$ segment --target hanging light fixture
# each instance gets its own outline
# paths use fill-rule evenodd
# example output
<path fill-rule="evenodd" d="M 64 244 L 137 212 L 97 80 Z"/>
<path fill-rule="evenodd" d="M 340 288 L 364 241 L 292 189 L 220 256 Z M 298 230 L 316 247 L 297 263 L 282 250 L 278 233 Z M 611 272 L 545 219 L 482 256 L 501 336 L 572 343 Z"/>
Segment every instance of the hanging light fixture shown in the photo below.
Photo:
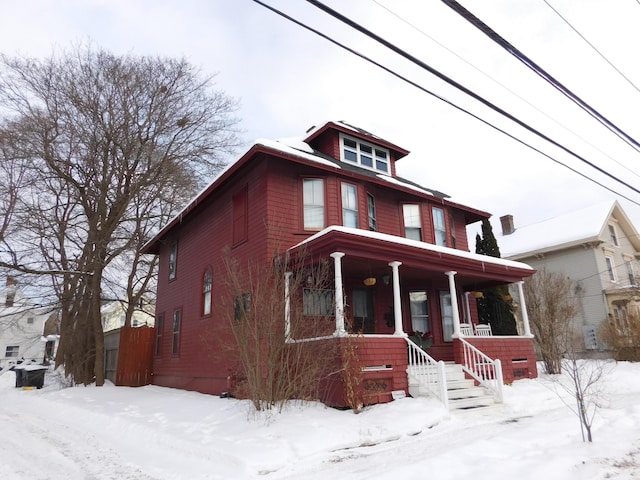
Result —
<path fill-rule="evenodd" d="M 376 284 L 376 278 L 374 277 L 368 277 L 363 280 L 364 285 L 368 286 L 372 286 Z"/>

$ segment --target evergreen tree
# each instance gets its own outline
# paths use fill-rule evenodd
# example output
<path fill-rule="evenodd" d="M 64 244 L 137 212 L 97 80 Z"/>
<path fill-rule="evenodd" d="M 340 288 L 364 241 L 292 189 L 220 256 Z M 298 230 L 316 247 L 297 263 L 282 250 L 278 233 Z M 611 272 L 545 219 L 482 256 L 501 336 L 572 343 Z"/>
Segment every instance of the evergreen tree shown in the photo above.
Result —
<path fill-rule="evenodd" d="M 479 321 L 481 323 L 491 325 L 492 332 L 496 335 L 517 335 L 517 328 L 510 301 L 505 300 L 509 297 L 508 286 L 505 285 L 483 290 L 483 297 L 477 299 L 477 305 Z M 476 253 L 494 257 L 501 258 L 499 247 L 489 220 L 485 219 L 482 222 L 482 238 L 478 233 L 476 236 Z"/>

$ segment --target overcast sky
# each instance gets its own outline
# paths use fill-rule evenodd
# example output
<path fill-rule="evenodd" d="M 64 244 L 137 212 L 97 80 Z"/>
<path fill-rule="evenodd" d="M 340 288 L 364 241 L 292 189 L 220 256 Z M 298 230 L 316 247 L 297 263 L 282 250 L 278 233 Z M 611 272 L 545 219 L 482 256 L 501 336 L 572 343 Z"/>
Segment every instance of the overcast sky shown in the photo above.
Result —
<path fill-rule="evenodd" d="M 0 0 L 0 52 L 41 57 L 84 40 L 113 52 L 185 57 L 207 74 L 217 73 L 216 86 L 242 103 L 238 115 L 247 147 L 256 139 L 301 136 L 310 127 L 329 120 L 345 120 L 412 151 L 398 163 L 398 174 L 451 195 L 452 200 L 492 213 L 498 230 L 498 216 L 513 213 L 517 228 L 604 200 L 618 198 L 636 226 L 640 229 L 640 207 L 596 185 L 452 107 L 275 14 L 251 0 Z M 326 3 L 606 170 L 640 189 L 640 153 L 615 136 L 438 0 L 325 0 Z M 640 43 L 640 2 L 636 0 L 463 0 L 459 2 L 634 139 L 640 140 L 640 63 L 637 56 Z M 335 20 L 303 0 L 265 0 L 263 1 L 318 29 L 514 135 L 560 161 L 607 185 L 640 205 L 640 195 L 613 182 L 556 147 L 552 147 L 431 75 Z M 617 72 L 548 5 L 558 12 L 625 76 Z"/>

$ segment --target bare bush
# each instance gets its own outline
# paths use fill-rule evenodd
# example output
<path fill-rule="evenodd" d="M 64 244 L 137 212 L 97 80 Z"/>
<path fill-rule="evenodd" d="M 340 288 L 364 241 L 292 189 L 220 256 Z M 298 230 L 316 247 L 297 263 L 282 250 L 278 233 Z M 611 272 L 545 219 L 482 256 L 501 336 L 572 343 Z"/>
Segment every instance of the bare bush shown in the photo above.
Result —
<path fill-rule="evenodd" d="M 621 361 L 640 361 L 640 317 L 635 314 L 630 314 L 625 317 L 617 320 L 611 317 L 602 322 L 598 331 L 599 338 L 611 351 L 615 359 Z"/>

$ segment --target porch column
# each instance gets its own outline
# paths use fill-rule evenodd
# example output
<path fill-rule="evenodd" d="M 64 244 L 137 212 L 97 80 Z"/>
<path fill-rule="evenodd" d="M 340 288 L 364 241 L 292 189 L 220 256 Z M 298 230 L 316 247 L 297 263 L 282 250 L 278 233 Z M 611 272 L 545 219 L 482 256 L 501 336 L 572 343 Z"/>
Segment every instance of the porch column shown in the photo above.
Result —
<path fill-rule="evenodd" d="M 469 298 L 470 292 L 466 291 L 465 293 L 464 291 L 464 301 L 465 299 L 463 306 L 464 317 L 464 321 L 467 323 L 471 323 L 471 318 L 470 307 Z"/>
<path fill-rule="evenodd" d="M 528 315 L 523 288 L 523 281 L 519 281 L 517 284 L 519 297 L 520 301 L 523 325 L 524 329 L 524 336 L 529 337 L 534 337 L 531 333 Z"/>
<path fill-rule="evenodd" d="M 399 277 L 399 267 L 403 263 L 398 261 L 394 261 L 387 264 L 392 268 L 393 295 L 394 305 L 393 309 L 394 313 L 394 320 L 395 328 L 394 335 L 400 336 L 405 334 L 402 327 L 402 318 L 401 299 Z"/>
<path fill-rule="evenodd" d="M 290 306 L 290 280 L 293 272 L 285 272 L 285 340 L 290 340 L 291 334 L 291 329 Z"/>
<path fill-rule="evenodd" d="M 449 271 L 444 273 L 448 276 L 449 282 L 453 319 L 453 327 L 454 329 L 452 337 L 457 338 L 461 337 L 460 326 L 460 321 L 458 307 L 457 296 L 455 283 L 454 276 L 458 273 L 455 271 Z"/>
<path fill-rule="evenodd" d="M 335 252 L 329 255 L 334 258 L 335 290 L 335 306 L 336 328 L 334 335 L 337 336 L 345 336 L 346 334 L 344 316 L 344 306 L 343 289 L 341 265 L 341 258 L 345 256 L 345 254 L 341 252 Z"/>

